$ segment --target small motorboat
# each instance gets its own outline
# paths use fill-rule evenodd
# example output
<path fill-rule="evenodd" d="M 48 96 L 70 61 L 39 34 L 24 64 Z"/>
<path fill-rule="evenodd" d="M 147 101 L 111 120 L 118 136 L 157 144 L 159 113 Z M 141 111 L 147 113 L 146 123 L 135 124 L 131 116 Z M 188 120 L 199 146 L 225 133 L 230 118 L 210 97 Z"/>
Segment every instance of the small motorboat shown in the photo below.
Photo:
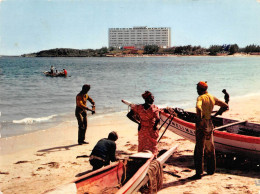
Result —
<path fill-rule="evenodd" d="M 51 77 L 67 77 L 67 74 L 63 72 L 52 73 L 48 71 L 43 72 L 44 74 L 45 75 Z"/>

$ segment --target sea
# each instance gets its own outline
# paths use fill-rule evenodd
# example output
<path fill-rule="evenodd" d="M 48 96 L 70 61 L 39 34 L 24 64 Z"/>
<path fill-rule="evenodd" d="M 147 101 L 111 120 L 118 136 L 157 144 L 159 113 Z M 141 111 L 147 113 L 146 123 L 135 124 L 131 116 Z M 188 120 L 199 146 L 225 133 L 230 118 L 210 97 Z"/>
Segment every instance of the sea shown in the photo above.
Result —
<path fill-rule="evenodd" d="M 47 129 L 56 126 L 65 121 L 76 122 L 75 113 L 75 99 L 84 84 L 90 84 L 91 86 L 89 93 L 96 103 L 96 114 L 93 115 L 89 114 L 89 118 L 100 117 L 109 114 L 114 114 L 127 111 L 128 107 L 120 101 L 123 99 L 139 104 L 144 102 L 141 96 L 142 93 L 147 90 L 152 92 L 155 98 L 155 104 L 161 107 L 177 107 L 185 109 L 195 107 L 196 99 L 198 95 L 196 91 L 196 84 L 200 81 L 207 81 L 209 86 L 208 91 L 220 99 L 224 101 L 224 95 L 221 90 L 226 89 L 230 96 L 230 100 L 260 93 L 260 57 L 215 57 L 195 56 L 193 57 L 127 57 L 63 58 L 34 58 L 12 57 L 0 57 L 0 128 L 1 138 L 10 137 Z M 43 72 L 48 71 L 52 65 L 59 71 L 65 68 L 68 72 L 68 77 L 46 77 Z"/>

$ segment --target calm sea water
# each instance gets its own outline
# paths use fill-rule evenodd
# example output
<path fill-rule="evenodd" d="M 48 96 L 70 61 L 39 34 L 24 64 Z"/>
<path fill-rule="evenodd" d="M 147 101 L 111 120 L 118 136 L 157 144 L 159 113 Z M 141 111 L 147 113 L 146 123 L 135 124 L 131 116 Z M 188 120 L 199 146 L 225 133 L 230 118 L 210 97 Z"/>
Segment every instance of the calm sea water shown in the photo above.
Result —
<path fill-rule="evenodd" d="M 81 89 L 82 85 L 87 83 L 91 85 L 91 89 L 89 94 L 96 102 L 96 113 L 93 117 L 127 110 L 127 106 L 120 102 L 122 98 L 137 103 L 144 103 L 141 95 L 145 90 L 149 90 L 155 95 L 155 104 L 162 107 L 171 106 L 186 108 L 194 107 L 197 96 L 196 89 L 196 83 L 201 80 L 208 81 L 209 87 L 209 92 L 213 94 L 218 98 L 223 99 L 222 89 L 226 88 L 232 98 L 248 95 L 253 95 L 260 92 L 260 57 L 153 57 L 147 58 L 143 57 L 129 58 L 34 58 L 0 57 L 0 108 L 1 136 L 5 137 L 28 133 L 33 131 L 46 129 L 66 120 L 77 121 L 74 116 L 75 102 L 75 96 Z M 49 70 L 52 64 L 59 71 L 65 68 L 68 72 L 68 78 L 56 77 L 47 77 L 42 73 Z"/>

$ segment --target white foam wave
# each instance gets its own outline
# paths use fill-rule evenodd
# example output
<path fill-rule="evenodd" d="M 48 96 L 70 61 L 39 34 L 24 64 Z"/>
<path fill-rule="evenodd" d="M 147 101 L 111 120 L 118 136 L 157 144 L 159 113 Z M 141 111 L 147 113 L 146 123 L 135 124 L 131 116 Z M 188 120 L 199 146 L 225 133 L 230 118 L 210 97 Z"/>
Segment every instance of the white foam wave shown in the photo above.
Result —
<path fill-rule="evenodd" d="M 182 108 L 189 108 L 193 106 L 193 103 L 189 101 L 185 101 L 187 102 L 179 103 L 172 103 L 158 104 L 156 105 L 160 108 L 170 107 L 177 108 L 175 107 Z"/>
<path fill-rule="evenodd" d="M 256 92 L 254 93 L 250 93 L 243 95 L 231 97 L 231 98 L 236 99 L 240 99 L 247 98 L 251 97 L 260 96 L 260 92 Z"/>
<path fill-rule="evenodd" d="M 13 120 L 13 123 L 20 124 L 31 124 L 36 123 L 45 122 L 57 116 L 58 115 L 51 115 L 51 116 L 36 118 L 25 118 L 21 120 Z"/>

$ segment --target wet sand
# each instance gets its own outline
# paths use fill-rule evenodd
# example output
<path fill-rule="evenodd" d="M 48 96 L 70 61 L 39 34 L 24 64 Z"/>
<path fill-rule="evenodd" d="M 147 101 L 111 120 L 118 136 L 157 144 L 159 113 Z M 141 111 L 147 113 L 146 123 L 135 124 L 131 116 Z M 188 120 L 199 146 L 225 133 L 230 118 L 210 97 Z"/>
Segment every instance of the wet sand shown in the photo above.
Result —
<path fill-rule="evenodd" d="M 86 137 L 90 144 L 84 145 L 77 145 L 77 121 L 65 122 L 54 128 L 20 136 L 0 139 L 0 152 L 1 156 L 0 161 L 0 190 L 5 194 L 42 193 L 57 186 L 70 182 L 91 169 L 88 161 L 88 157 L 82 157 L 78 158 L 76 156 L 89 155 L 93 147 L 100 138 L 106 137 L 111 130 L 117 131 L 119 138 L 117 142 L 117 155 L 122 158 L 137 151 L 137 125 L 126 118 L 126 112 L 103 116 L 105 117 L 93 116 L 89 121 L 89 125 Z M 260 179 L 260 173 L 259 168 L 245 164 L 241 164 L 230 166 L 228 162 L 217 164 L 217 172 L 212 176 L 205 175 L 199 180 L 191 181 L 187 178 L 194 175 L 193 154 L 194 144 L 167 130 L 164 136 L 158 146 L 161 149 L 167 149 L 174 145 L 178 144 L 179 146 L 175 154 L 166 163 L 164 169 L 164 178 L 163 187 L 158 193 L 214 193 L 259 193 L 260 187 L 256 185 L 256 181 Z M 225 117 L 235 118 L 260 123 L 260 96 L 250 96 L 242 98 L 231 99 L 230 104 L 230 110 L 222 115 Z M 164 133 L 162 128 L 160 134 Z"/>

